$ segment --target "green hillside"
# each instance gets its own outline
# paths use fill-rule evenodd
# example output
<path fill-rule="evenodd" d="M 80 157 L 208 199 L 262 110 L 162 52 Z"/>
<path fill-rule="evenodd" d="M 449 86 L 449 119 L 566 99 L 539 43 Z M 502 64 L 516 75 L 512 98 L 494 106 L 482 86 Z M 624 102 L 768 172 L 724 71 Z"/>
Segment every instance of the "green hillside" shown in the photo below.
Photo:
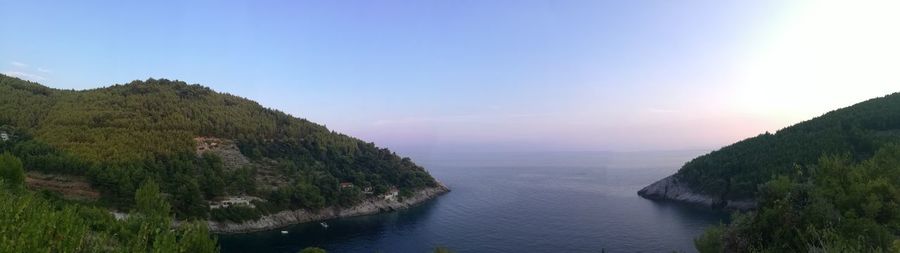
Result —
<path fill-rule="evenodd" d="M 82 176 L 102 193 L 101 203 L 127 210 L 134 206 L 133 196 L 137 187 L 147 180 L 159 181 L 162 192 L 168 194 L 174 209 L 181 218 L 209 218 L 209 210 L 205 200 L 230 195 L 253 195 L 264 199 L 266 203 L 258 208 L 260 212 L 302 208 L 314 209 L 336 205 L 349 206 L 364 198 L 361 189 L 371 188 L 375 195 L 393 188 L 399 189 L 401 196 L 417 189 L 436 185 L 435 180 L 420 166 L 387 150 L 351 137 L 331 131 L 323 126 L 271 109 L 265 108 L 254 102 L 234 95 L 219 93 L 203 86 L 162 79 L 152 79 L 90 90 L 59 90 L 0 74 L 0 130 L 11 133 L 12 139 L 0 144 L 0 152 L 8 151 L 23 161 L 27 170 Z M 196 137 L 210 137 L 234 144 L 250 162 L 237 167 L 209 152 L 198 156 Z M 340 182 L 348 182 L 356 186 L 350 190 L 340 190 Z"/>
<path fill-rule="evenodd" d="M 731 223 L 710 228 L 694 241 L 699 252 L 900 252 L 900 173 L 900 92 L 886 96 L 868 100 L 783 129 L 774 134 L 768 133 L 744 140 L 697 158 L 685 164 L 675 176 L 693 190 L 728 200 L 753 198 L 758 204 L 754 210 L 734 214 Z"/>
<path fill-rule="evenodd" d="M 756 197 L 757 186 L 770 180 L 778 175 L 786 175 L 803 174 L 824 155 L 849 155 L 852 160 L 859 161 L 869 158 L 882 146 L 900 140 L 900 94 L 896 93 L 884 97 L 868 100 L 849 107 L 833 111 L 816 118 L 785 128 L 773 134 L 767 133 L 738 142 L 692 160 L 685 164 L 676 174 L 676 178 L 698 192 L 727 199 L 743 199 Z"/>

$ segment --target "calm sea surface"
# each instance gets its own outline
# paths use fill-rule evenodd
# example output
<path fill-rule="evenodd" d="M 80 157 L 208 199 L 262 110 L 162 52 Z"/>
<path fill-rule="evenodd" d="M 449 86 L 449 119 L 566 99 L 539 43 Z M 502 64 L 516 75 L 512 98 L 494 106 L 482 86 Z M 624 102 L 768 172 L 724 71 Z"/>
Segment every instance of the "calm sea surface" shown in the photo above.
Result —
<path fill-rule="evenodd" d="M 427 252 L 436 246 L 445 246 L 456 252 L 599 252 L 603 250 L 610 252 L 694 252 L 692 241 L 705 227 L 727 219 L 727 214 L 678 204 L 652 202 L 635 195 L 642 187 L 676 171 L 679 166 L 703 151 L 678 152 L 602 153 L 558 153 L 550 154 L 504 153 L 469 155 L 457 154 L 437 156 L 421 155 L 412 157 L 453 190 L 449 193 L 416 208 L 392 213 L 327 221 L 329 228 L 323 228 L 317 223 L 296 225 L 285 229 L 290 233 L 284 236 L 278 231 L 261 232 L 252 234 L 219 236 L 222 252 L 296 252 L 308 246 L 317 246 L 332 252 Z"/>

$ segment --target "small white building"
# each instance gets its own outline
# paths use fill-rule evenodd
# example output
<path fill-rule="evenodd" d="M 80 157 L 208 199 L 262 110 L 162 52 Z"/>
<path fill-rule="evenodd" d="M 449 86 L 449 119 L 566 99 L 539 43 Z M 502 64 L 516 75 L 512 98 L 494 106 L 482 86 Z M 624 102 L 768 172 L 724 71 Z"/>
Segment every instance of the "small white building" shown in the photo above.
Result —
<path fill-rule="evenodd" d="M 254 206 L 250 201 L 257 200 L 263 201 L 261 199 L 256 197 L 250 196 L 230 196 L 217 201 L 210 201 L 210 209 L 227 208 L 233 206 L 243 206 L 253 208 L 255 208 L 255 204 Z"/>
<path fill-rule="evenodd" d="M 0 140 L 4 141 L 4 142 L 9 140 L 9 135 L 5 132 L 0 132 Z"/>
<path fill-rule="evenodd" d="M 392 189 L 385 193 L 384 198 L 386 200 L 392 200 L 396 201 L 399 194 L 399 191 L 396 189 Z"/>

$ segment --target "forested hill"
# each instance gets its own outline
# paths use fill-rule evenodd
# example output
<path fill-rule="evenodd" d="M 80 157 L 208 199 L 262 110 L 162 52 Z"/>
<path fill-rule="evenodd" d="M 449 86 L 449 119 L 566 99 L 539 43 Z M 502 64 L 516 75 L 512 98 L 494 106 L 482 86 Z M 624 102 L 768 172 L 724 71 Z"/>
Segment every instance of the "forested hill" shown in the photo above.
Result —
<path fill-rule="evenodd" d="M 209 210 L 205 200 L 231 195 L 251 195 L 265 199 L 264 212 L 295 208 L 313 209 L 336 205 L 351 205 L 365 197 L 361 190 L 371 188 L 378 195 L 396 187 L 402 194 L 422 188 L 436 185 L 435 181 L 422 167 L 385 149 L 352 137 L 330 131 L 326 127 L 271 109 L 265 108 L 253 101 L 229 94 L 218 93 L 206 87 L 162 79 L 152 79 L 96 89 L 79 91 L 54 89 L 12 77 L 0 75 L 0 130 L 11 133 L 11 140 L 0 143 L 0 152 L 8 151 L 23 161 L 27 170 L 83 176 L 102 193 L 102 202 L 120 208 L 128 209 L 132 206 L 135 189 L 150 178 L 160 183 L 162 191 L 171 195 L 170 200 L 177 213 L 183 217 L 207 217 Z M 211 151 L 199 156 L 198 140 L 211 140 L 212 144 L 234 144 L 239 151 L 238 158 L 250 161 L 231 166 Z M 353 184 L 353 189 L 341 190 L 340 183 Z"/>
<path fill-rule="evenodd" d="M 872 99 L 844 108 L 832 111 L 816 118 L 785 128 L 773 134 L 767 133 L 738 142 L 687 162 L 675 175 L 676 180 L 687 184 L 693 191 L 730 200 L 754 198 L 759 184 L 767 182 L 777 175 L 804 177 L 809 174 L 809 167 L 817 163 L 820 157 L 827 155 L 848 155 L 855 161 L 867 159 L 885 144 L 900 141 L 900 92 L 883 97 Z"/>

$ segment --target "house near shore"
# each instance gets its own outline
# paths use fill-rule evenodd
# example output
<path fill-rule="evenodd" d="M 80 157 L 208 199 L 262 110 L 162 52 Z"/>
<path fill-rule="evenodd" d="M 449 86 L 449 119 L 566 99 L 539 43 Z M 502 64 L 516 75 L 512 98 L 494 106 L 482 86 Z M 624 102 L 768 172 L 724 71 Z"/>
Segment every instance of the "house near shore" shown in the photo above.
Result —
<path fill-rule="evenodd" d="M 236 206 L 242 206 L 251 208 L 255 208 L 255 204 L 254 206 L 251 201 L 255 200 L 262 201 L 262 199 L 256 197 L 250 196 L 231 196 L 218 200 L 210 201 L 209 204 L 210 209 L 214 209 L 225 208 Z"/>
<path fill-rule="evenodd" d="M 399 193 L 399 191 L 395 188 L 391 188 L 386 194 L 385 192 L 384 198 L 385 200 L 389 200 L 396 201 L 398 197 Z"/>

